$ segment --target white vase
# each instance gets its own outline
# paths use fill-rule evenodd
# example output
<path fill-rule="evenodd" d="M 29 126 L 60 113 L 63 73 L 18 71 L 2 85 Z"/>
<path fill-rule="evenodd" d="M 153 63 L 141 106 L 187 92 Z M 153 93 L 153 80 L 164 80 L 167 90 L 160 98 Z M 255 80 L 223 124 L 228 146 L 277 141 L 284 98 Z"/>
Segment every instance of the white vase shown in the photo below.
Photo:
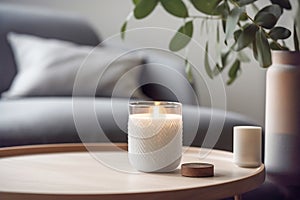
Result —
<path fill-rule="evenodd" d="M 300 186 L 300 52 L 280 51 L 272 51 L 273 64 L 267 71 L 266 94 L 266 111 L 265 140 L 265 163 L 267 174 L 267 180 L 268 180 L 280 186 L 287 188 Z"/>

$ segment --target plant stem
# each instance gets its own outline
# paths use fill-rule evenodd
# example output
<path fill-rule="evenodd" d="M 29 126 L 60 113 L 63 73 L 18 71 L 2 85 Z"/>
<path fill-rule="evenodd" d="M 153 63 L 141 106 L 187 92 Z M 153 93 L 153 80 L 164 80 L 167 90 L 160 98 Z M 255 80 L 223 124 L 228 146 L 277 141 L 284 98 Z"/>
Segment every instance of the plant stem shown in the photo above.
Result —
<path fill-rule="evenodd" d="M 218 20 L 222 18 L 220 17 L 206 16 L 190 16 L 186 18 L 198 19 L 197 18 L 201 19 L 212 20 Z"/>

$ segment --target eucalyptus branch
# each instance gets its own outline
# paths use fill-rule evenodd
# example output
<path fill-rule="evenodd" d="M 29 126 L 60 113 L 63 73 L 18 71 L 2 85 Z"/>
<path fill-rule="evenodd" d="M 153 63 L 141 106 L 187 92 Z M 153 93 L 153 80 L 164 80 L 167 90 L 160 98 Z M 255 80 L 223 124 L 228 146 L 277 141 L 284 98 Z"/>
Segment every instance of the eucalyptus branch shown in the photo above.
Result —
<path fill-rule="evenodd" d="M 182 0 L 133 0 L 135 7 L 133 11 L 133 16 L 137 19 L 142 19 L 146 17 L 159 5 L 163 7 L 165 11 L 172 15 L 183 19 L 183 23 L 172 38 L 169 44 L 169 49 L 175 52 L 187 47 L 193 36 L 194 28 L 194 21 L 198 20 L 202 21 L 200 27 L 201 31 L 206 30 L 210 35 L 210 26 L 205 28 L 204 25 L 208 25 L 209 20 L 222 22 L 222 27 L 225 34 L 225 38 L 226 52 L 222 53 L 217 56 L 222 58 L 214 67 L 209 65 L 207 61 L 208 41 L 206 43 L 204 65 L 208 75 L 212 78 L 217 75 L 216 70 L 220 72 L 228 65 L 230 67 L 228 75 L 230 79 L 227 83 L 230 84 L 235 80 L 241 68 L 242 63 L 251 61 L 249 58 L 245 59 L 245 53 L 243 56 L 241 50 L 247 47 L 252 48 L 254 56 L 262 67 L 267 67 L 272 64 L 271 49 L 287 50 L 285 40 L 291 35 L 291 31 L 286 27 L 275 26 L 277 22 L 282 14 L 284 9 L 291 9 L 290 0 L 281 0 L 271 1 L 272 4 L 260 9 L 255 3 L 255 0 L 190 0 L 188 5 Z M 299 52 L 299 45 L 296 27 L 300 27 L 300 19 L 294 26 L 294 40 L 296 48 Z M 188 59 L 188 51 L 186 48 L 185 56 L 187 73 L 191 81 L 192 76 L 191 69 Z M 121 35 L 124 39 L 127 23 L 132 15 L 129 15 L 121 28 Z M 189 15 L 190 6 L 195 8 L 198 13 Z M 255 14 L 254 16 L 250 16 L 247 9 L 250 5 Z M 227 41 L 234 36 L 235 42 L 233 45 L 229 45 Z M 219 31 L 219 27 L 217 27 L 217 44 L 220 44 Z M 233 52 L 237 54 L 234 59 L 228 56 Z M 297 16 L 299 16 L 300 10 L 299 8 Z M 220 49 L 219 45 L 216 49 Z"/>
<path fill-rule="evenodd" d="M 271 39 L 278 48 L 282 50 L 285 49 L 278 43 L 279 42 L 270 37 L 269 32 L 268 34 L 265 30 L 265 28 L 264 28 L 255 22 L 253 18 L 249 16 L 247 12 L 245 12 L 246 15 L 249 20 L 260 29 L 264 30 L 264 34 L 268 37 L 266 38 L 271 38 Z"/>
<path fill-rule="evenodd" d="M 244 13 L 249 20 L 260 29 L 262 29 L 267 38 L 271 38 L 271 39 L 274 43 L 279 49 L 284 50 L 284 48 L 278 43 L 279 42 L 275 40 L 271 37 L 270 37 L 269 33 L 267 33 L 263 27 L 255 22 L 255 20 L 245 11 Z M 231 0 L 229 1 L 236 7 L 241 8 L 235 1 Z"/>

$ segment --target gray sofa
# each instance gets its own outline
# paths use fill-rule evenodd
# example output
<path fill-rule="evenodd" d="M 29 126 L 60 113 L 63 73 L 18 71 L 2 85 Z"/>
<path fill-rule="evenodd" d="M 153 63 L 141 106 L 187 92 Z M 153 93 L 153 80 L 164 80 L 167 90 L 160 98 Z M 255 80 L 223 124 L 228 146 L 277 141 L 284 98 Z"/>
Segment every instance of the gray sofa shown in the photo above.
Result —
<path fill-rule="evenodd" d="M 55 96 L 32 96 L 32 97 L 13 99 L 0 99 L 0 147 L 20 145 L 57 143 L 86 142 L 127 142 L 126 127 L 128 112 L 128 98 L 111 98 L 106 96 L 93 98 L 89 97 Z M 142 90 L 147 97 L 154 100 L 179 101 L 183 103 L 184 136 L 183 140 L 185 145 L 205 146 L 232 151 L 232 128 L 236 125 L 256 125 L 251 120 L 240 114 L 202 107 L 197 105 L 196 97 L 187 81 L 181 78 L 185 76 L 183 63 L 174 61 L 164 56 L 148 54 L 145 58 L 146 64 L 141 72 L 139 80 L 143 86 Z M 102 41 L 90 25 L 83 19 L 73 15 L 54 12 L 1 4 L 0 9 L 0 48 L 1 52 L 0 63 L 0 94 L 9 89 L 17 71 L 16 65 L 12 50 L 7 40 L 7 33 L 13 31 L 18 33 L 31 34 L 47 38 L 55 38 L 74 42 L 78 44 L 96 46 Z M 246 194 L 250 199 L 265 199 L 266 195 L 274 199 L 281 199 L 277 189 L 267 184 L 257 190 Z M 155 68 L 155 63 L 162 63 L 173 67 L 171 70 Z M 99 126 L 90 123 L 96 119 L 101 128 L 99 135 Z M 94 118 L 89 118 L 91 104 Z M 77 107 L 80 112 L 74 113 L 74 101 Z M 176 88 L 176 96 L 169 88 Z M 159 82 L 163 85 L 153 84 Z M 119 121 L 115 121 L 116 116 Z"/>

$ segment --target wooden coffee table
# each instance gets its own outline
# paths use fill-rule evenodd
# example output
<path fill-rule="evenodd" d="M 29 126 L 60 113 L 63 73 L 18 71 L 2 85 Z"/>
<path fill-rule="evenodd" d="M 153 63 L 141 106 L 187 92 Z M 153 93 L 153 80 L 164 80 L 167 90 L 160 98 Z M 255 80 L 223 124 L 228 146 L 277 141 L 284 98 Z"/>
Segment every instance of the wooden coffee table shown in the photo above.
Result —
<path fill-rule="evenodd" d="M 180 170 L 170 173 L 144 173 L 138 172 L 131 168 L 127 159 L 127 144 L 86 144 L 85 146 L 81 144 L 56 144 L 54 145 L 45 145 L 12 147 L 0 149 L 0 199 L 7 200 L 13 199 L 14 200 L 34 200 L 39 199 L 48 200 L 52 199 L 59 200 L 75 200 L 80 199 L 84 200 L 99 199 L 103 200 L 110 199 L 140 199 L 144 200 L 151 199 L 216 199 L 233 196 L 239 199 L 238 195 L 254 189 L 263 183 L 265 175 L 264 164 L 257 168 L 242 168 L 238 167 L 232 163 L 232 153 L 223 151 L 202 149 L 194 147 L 187 148 L 183 148 L 184 152 L 182 162 L 206 162 L 215 164 L 215 176 L 207 178 L 194 178 L 184 177 L 180 175 Z M 201 155 L 208 155 L 201 159 Z"/>

